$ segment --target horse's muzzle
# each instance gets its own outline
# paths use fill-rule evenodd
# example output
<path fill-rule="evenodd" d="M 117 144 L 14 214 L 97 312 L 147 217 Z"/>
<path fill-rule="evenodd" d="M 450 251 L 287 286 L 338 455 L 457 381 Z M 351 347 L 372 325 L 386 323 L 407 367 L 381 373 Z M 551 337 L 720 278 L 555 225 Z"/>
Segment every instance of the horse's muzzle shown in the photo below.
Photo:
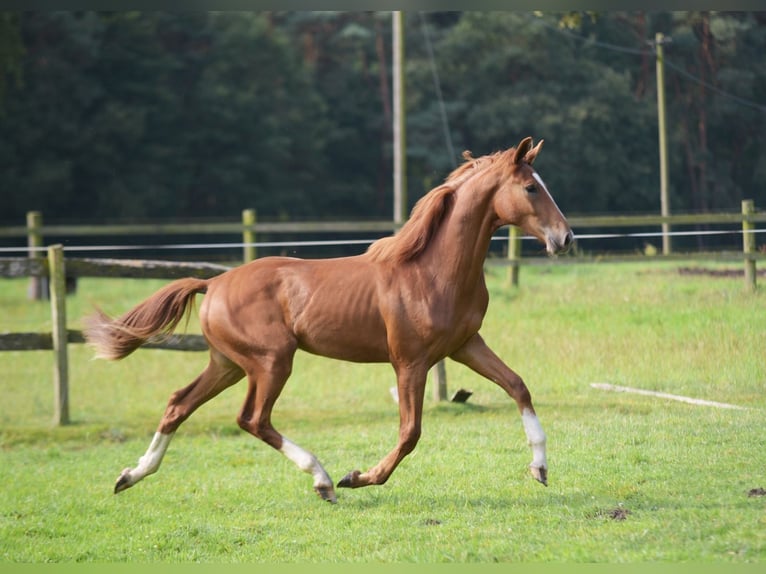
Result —
<path fill-rule="evenodd" d="M 546 249 L 549 255 L 553 255 L 565 253 L 570 249 L 574 242 L 574 233 L 568 229 L 566 233 L 556 236 L 549 234 L 546 237 Z"/>

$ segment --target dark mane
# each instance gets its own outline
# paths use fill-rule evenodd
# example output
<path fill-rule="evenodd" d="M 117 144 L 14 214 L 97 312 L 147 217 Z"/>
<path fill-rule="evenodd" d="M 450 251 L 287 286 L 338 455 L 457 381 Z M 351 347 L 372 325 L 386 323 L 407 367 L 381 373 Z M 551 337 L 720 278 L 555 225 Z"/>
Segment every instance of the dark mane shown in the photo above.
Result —
<path fill-rule="evenodd" d="M 443 184 L 433 189 L 419 200 L 413 208 L 410 218 L 395 235 L 377 240 L 368 249 L 368 255 L 375 260 L 402 263 L 413 260 L 425 250 L 441 225 L 454 203 L 456 189 L 479 170 L 486 171 L 487 167 L 493 165 L 498 157 L 509 152 L 500 152 L 474 159 L 467 150 L 462 156 L 466 161 L 451 172 Z M 507 162 L 497 162 L 502 164 Z"/>

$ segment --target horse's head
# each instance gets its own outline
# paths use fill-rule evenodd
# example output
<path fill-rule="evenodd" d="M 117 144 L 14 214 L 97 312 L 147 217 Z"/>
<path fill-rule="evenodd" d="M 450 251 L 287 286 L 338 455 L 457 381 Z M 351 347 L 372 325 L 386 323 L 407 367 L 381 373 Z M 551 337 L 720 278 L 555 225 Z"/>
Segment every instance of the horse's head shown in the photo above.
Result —
<path fill-rule="evenodd" d="M 544 243 L 549 254 L 554 254 L 566 251 L 572 244 L 574 236 L 566 220 L 553 199 L 542 179 L 532 166 L 542 147 L 543 140 L 533 147 L 531 137 L 527 137 L 515 148 L 508 150 L 502 159 L 507 163 L 502 171 L 503 175 L 494 197 L 494 210 L 501 224 L 512 224 L 521 228 L 524 232 L 537 238 L 540 242 Z"/>

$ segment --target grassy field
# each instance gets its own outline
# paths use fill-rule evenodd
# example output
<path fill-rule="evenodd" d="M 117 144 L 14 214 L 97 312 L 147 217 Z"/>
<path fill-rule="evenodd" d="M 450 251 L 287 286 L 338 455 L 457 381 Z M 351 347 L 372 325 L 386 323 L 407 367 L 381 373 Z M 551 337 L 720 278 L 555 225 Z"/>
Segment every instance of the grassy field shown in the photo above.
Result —
<path fill-rule="evenodd" d="M 549 488 L 541 487 L 527 473 L 530 455 L 515 406 L 496 386 L 454 363 L 447 364 L 449 391 L 462 387 L 475 391 L 467 404 L 427 402 L 422 440 L 384 487 L 338 491 L 338 505 L 323 503 L 311 490 L 311 479 L 286 459 L 238 429 L 235 418 L 246 389 L 236 385 L 196 413 L 180 430 L 159 473 L 118 496 L 111 494 L 115 478 L 144 452 L 170 394 L 193 378 L 206 363 L 205 354 L 144 350 L 119 363 L 93 361 L 88 348 L 72 344 L 70 358 L 72 426 L 52 428 L 52 368 L 50 352 L 0 352 L 0 451 L 0 560 L 7 562 L 350 562 L 763 562 L 766 557 L 766 498 L 750 492 L 766 486 L 764 423 L 766 372 L 766 312 L 763 293 L 746 294 L 741 279 L 683 275 L 671 263 L 524 268 L 519 289 L 505 287 L 503 270 L 490 270 L 491 303 L 482 332 L 487 342 L 527 381 L 549 440 Z M 352 468 L 369 468 L 395 444 L 398 414 L 388 391 L 394 380 L 390 366 L 347 364 L 301 354 L 275 413 L 275 425 L 287 436 L 316 453 L 336 481 Z M 114 314 L 126 310 L 165 282 L 83 279 L 68 307 L 72 328 L 95 302 Z M 48 305 L 25 301 L 26 281 L 0 280 L 0 331 L 50 331 Z M 597 381 L 746 406 L 746 410 L 720 409 L 591 388 Z"/>

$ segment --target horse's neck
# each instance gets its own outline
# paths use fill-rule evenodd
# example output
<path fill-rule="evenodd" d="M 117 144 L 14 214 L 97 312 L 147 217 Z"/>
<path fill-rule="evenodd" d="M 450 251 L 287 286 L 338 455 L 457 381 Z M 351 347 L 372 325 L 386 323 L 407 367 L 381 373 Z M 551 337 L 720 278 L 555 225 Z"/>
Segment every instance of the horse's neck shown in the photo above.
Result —
<path fill-rule="evenodd" d="M 491 197 L 487 194 L 474 194 L 468 189 L 462 194 L 457 189 L 455 204 L 440 228 L 428 254 L 427 260 L 435 280 L 447 282 L 454 286 L 462 285 L 469 289 L 474 287 L 483 276 L 483 265 L 494 230 L 494 216 L 490 207 Z"/>

